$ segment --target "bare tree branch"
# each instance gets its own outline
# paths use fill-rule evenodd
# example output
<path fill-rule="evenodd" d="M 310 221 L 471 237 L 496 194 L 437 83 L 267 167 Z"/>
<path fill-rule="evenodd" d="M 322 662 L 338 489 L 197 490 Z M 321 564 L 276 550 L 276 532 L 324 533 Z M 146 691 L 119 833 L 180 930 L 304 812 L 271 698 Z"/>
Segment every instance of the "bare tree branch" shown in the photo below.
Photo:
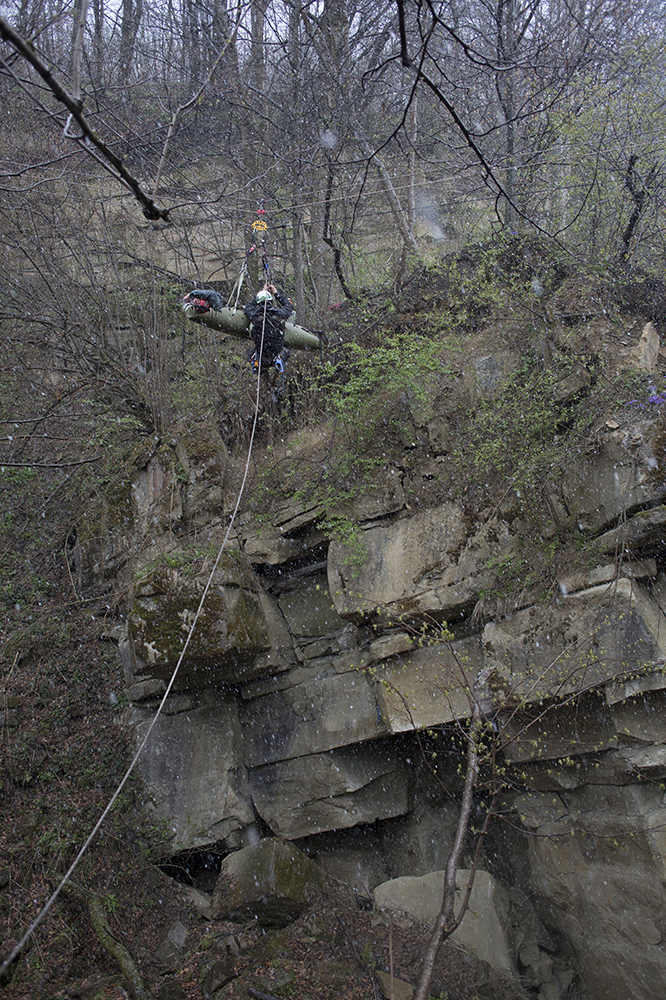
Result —
<path fill-rule="evenodd" d="M 76 100 L 56 79 L 28 42 L 4 19 L 0 17 L 0 37 L 7 42 L 31 65 L 47 84 L 58 101 L 66 107 L 70 114 L 65 130 L 65 134 L 79 143 L 83 149 L 95 156 L 101 155 L 114 170 L 118 178 L 130 191 L 141 205 L 144 216 L 150 221 L 169 220 L 168 210 L 160 208 L 143 190 L 139 182 L 125 167 L 121 159 L 95 133 L 83 113 L 80 101 Z M 72 118 L 81 130 L 81 136 L 73 136 L 67 130 Z M 97 154 L 91 147 L 95 146 Z"/>
<path fill-rule="evenodd" d="M 4 461 L 0 459 L 0 466 L 4 467 L 19 468 L 62 468 L 93 463 L 101 460 L 102 455 L 94 458 L 72 462 L 50 463 L 33 462 L 19 463 Z"/>
<path fill-rule="evenodd" d="M 479 704 L 475 702 L 473 706 L 472 718 L 467 736 L 468 748 L 464 790 L 453 844 L 447 860 L 442 903 L 432 934 L 425 951 L 419 981 L 414 996 L 414 1000 L 428 1000 L 430 986 L 439 949 L 443 940 L 451 935 L 459 925 L 465 910 L 464 905 L 456 918 L 454 911 L 456 880 L 456 873 L 459 866 L 470 819 L 474 790 L 478 781 L 479 765 L 479 741 L 483 726 Z"/>

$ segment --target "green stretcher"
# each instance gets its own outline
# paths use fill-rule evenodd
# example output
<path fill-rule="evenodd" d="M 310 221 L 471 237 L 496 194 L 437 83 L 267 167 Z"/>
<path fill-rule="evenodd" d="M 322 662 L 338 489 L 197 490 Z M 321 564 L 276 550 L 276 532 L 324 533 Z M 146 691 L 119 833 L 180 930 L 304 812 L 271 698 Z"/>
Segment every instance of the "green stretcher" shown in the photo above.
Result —
<path fill-rule="evenodd" d="M 196 312 L 194 304 L 184 301 L 183 308 L 189 320 L 216 330 L 244 339 L 251 340 L 250 323 L 243 309 L 235 309 L 224 307 L 218 310 L 210 308 L 205 312 L 200 313 Z M 285 327 L 284 344 L 291 349 L 312 350 L 320 350 L 325 344 L 325 338 L 306 330 L 298 325 L 285 321 Z"/>

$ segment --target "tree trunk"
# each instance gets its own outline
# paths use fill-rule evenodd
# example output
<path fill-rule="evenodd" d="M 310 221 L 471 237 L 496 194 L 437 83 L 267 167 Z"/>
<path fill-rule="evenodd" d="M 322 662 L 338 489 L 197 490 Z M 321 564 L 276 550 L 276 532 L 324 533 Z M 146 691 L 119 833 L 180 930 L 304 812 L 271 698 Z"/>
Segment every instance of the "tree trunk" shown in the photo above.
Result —
<path fill-rule="evenodd" d="M 264 46 L 264 41 L 266 13 L 266 0 L 251 0 L 251 41 L 249 75 L 250 83 L 262 94 L 266 93 L 266 66 Z"/>
<path fill-rule="evenodd" d="M 97 87 L 103 87 L 105 75 L 104 44 L 103 28 L 104 22 L 104 0 L 93 0 L 93 63 L 95 79 L 95 83 Z"/>
<path fill-rule="evenodd" d="M 303 237 L 303 164 L 300 154 L 294 167 L 291 187 L 292 193 L 291 223 L 292 227 L 292 259 L 294 274 L 294 290 L 296 311 L 298 315 L 304 315 L 305 295 Z M 301 23 L 301 11 L 299 2 L 292 2 L 289 7 L 287 50 L 291 77 L 291 106 L 297 109 L 299 102 L 299 92 L 301 85 L 301 67 L 303 56 L 300 43 Z M 294 122 L 295 140 L 296 148 L 300 147 L 302 128 L 301 119 L 297 117 Z"/>
<path fill-rule="evenodd" d="M 377 168 L 381 182 L 388 199 L 395 221 L 405 245 L 410 248 L 420 257 L 420 252 L 413 233 L 410 230 L 407 217 L 401 205 L 387 169 L 383 162 L 376 154 L 368 142 L 364 140 L 359 140 L 365 155 L 374 163 Z"/>
<path fill-rule="evenodd" d="M 407 216 L 407 226 L 411 236 L 415 240 L 416 203 L 415 190 L 416 157 L 415 152 L 417 133 L 417 106 L 418 96 L 415 92 L 412 99 L 408 135 L 409 146 L 408 161 L 408 193 Z M 408 244 L 403 242 L 403 246 L 395 281 L 396 287 L 400 287 L 406 271 L 408 258 Z"/>
<path fill-rule="evenodd" d="M 121 87 L 128 86 L 136 41 L 143 13 L 143 0 L 123 0 L 121 18 L 119 74 L 118 81 Z"/>
<path fill-rule="evenodd" d="M 428 1000 L 429 991 L 440 946 L 455 930 L 460 924 L 466 908 L 464 905 L 457 917 L 454 913 L 456 882 L 456 873 L 459 866 L 469 825 L 474 791 L 478 781 L 479 767 L 479 741 L 483 727 L 479 705 L 475 701 L 468 736 L 468 749 L 464 791 L 454 841 L 447 860 L 442 903 L 434 928 L 424 954 L 421 972 L 413 1000 Z M 472 868 L 468 888 L 468 894 L 471 889 L 474 873 Z"/>

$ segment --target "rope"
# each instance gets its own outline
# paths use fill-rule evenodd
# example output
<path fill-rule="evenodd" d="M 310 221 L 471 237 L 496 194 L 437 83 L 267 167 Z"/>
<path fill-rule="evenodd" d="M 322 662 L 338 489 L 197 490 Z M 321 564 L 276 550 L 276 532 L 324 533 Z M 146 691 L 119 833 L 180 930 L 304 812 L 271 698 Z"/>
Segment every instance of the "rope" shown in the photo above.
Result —
<path fill-rule="evenodd" d="M 259 406 L 260 378 L 258 378 L 253 422 L 244 474 L 234 509 L 226 532 L 202 595 L 193 621 L 182 650 L 162 699 L 143 739 L 118 787 L 83 845 L 61 881 L 27 931 L 0 966 L 0 977 L 8 970 L 10 966 L 20 955 L 27 943 L 47 916 L 64 887 L 77 867 L 130 777 L 160 715 L 173 685 L 191 639 L 235 520 L 247 480 L 258 418 Z M 264 315 L 259 356 L 260 372 L 266 316 L 267 301 L 264 306 Z"/>
<path fill-rule="evenodd" d="M 260 345 L 258 359 L 258 367 L 257 390 L 256 409 L 258 413 L 258 404 L 259 400 L 258 398 L 259 386 L 261 375 L 261 367 L 266 319 L 268 299 L 264 299 L 264 305 L 261 335 Z"/>
<path fill-rule="evenodd" d="M 237 281 L 232 289 L 227 302 L 227 307 L 232 309 L 234 313 L 237 309 L 241 291 L 245 275 L 248 273 L 247 262 L 250 254 L 254 251 L 255 247 L 253 246 L 247 252 L 240 271 Z M 232 306 L 232 299 L 234 299 Z"/>
<path fill-rule="evenodd" d="M 262 217 L 267 213 L 264 204 L 264 199 L 260 200 L 260 206 L 257 210 L 258 219 L 251 226 L 254 238 L 261 234 L 262 248 L 262 266 L 266 276 L 266 282 L 270 282 L 270 270 L 266 250 L 265 235 L 268 230 L 268 224 Z M 257 248 L 258 239 L 246 252 L 237 281 L 232 289 L 226 305 L 235 312 L 237 309 L 244 278 L 248 272 L 247 262 L 250 256 Z"/>

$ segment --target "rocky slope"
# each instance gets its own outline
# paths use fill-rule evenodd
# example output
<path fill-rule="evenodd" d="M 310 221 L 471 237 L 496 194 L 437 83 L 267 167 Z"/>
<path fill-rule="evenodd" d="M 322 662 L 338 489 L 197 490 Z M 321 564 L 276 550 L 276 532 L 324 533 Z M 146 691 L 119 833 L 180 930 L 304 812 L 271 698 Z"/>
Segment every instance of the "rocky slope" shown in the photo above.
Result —
<path fill-rule="evenodd" d="M 249 486 L 216 566 L 245 467 L 246 447 L 223 423 L 205 422 L 144 441 L 117 496 L 99 523 L 79 525 L 71 566 L 81 594 L 121 593 L 124 618 L 105 632 L 118 646 L 124 674 L 122 724 L 137 746 L 148 730 L 196 617 L 196 628 L 139 764 L 154 816 L 166 824 L 172 866 L 209 872 L 195 903 L 207 918 L 230 919 L 227 858 L 273 841 L 290 844 L 365 904 L 428 922 L 438 907 L 438 887 L 455 828 L 470 705 L 480 702 L 494 748 L 479 782 L 465 865 L 472 867 L 478 829 L 494 788 L 499 790 L 468 916 L 456 935 L 460 945 L 503 975 L 515 976 L 541 999 L 646 1000 L 659 995 L 666 971 L 664 902 L 666 731 L 666 575 L 666 416 L 659 311 L 653 302 L 627 303 L 619 286 L 566 273 L 532 246 L 490 256 L 478 250 L 429 275 L 417 275 L 397 300 L 349 305 L 332 314 L 330 356 L 314 375 L 311 361 L 297 362 L 291 377 L 301 394 L 296 418 L 266 393 Z M 270 886 L 262 899 L 292 898 L 294 892 Z M 209 871 L 224 872 L 215 895 Z"/>

